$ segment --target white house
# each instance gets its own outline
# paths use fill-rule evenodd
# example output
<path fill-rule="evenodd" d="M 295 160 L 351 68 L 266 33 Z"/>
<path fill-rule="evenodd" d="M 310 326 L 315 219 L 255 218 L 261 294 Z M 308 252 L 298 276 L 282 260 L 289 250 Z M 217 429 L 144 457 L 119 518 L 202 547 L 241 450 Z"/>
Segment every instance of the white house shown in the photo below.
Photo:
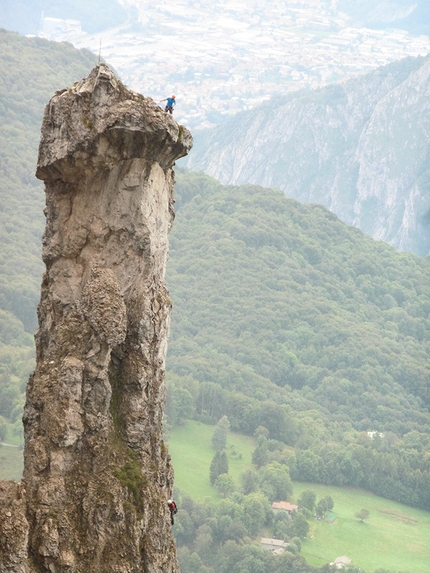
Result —
<path fill-rule="evenodd" d="M 288 545 L 288 543 L 283 540 L 265 538 L 261 538 L 261 548 L 268 550 L 277 555 L 282 554 L 285 550 Z"/>
<path fill-rule="evenodd" d="M 335 565 L 337 569 L 341 569 L 350 564 L 351 563 L 351 559 L 346 556 L 340 556 L 335 559 L 334 562 L 330 563 L 330 565 Z"/>

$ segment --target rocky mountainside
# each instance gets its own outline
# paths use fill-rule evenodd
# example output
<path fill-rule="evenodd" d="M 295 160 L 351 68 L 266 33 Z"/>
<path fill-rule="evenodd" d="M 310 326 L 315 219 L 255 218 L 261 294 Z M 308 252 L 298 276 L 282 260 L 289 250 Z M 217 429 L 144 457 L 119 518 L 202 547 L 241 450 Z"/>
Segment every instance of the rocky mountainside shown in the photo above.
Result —
<path fill-rule="evenodd" d="M 173 473 L 162 437 L 162 421 L 165 397 L 164 374 L 171 305 L 164 281 L 168 234 L 173 218 L 173 161 L 190 151 L 192 136 L 153 102 L 125 88 L 106 65 L 101 64 L 79 83 L 57 92 L 45 109 L 36 175 L 46 183 L 46 226 L 43 241 L 43 257 L 46 267 L 38 311 L 39 327 L 36 336 L 37 366 L 29 381 L 24 416 L 25 440 L 24 478 L 20 484 L 0 481 L 0 572 L 5 573 L 172 572 L 178 571 L 167 500 L 172 495 Z"/>
<path fill-rule="evenodd" d="M 427 0 L 386 0 L 382 1 L 368 0 L 338 0 L 337 5 L 338 9 L 348 14 L 352 19 L 355 25 L 361 26 L 385 28 L 397 28 L 406 29 L 416 34 L 428 34 L 430 30 L 430 6 Z"/>
<path fill-rule="evenodd" d="M 342 84 L 328 86 L 312 93 L 302 92 L 273 100 L 251 111 L 237 115 L 224 125 L 201 134 L 187 162 L 189 168 L 202 170 L 225 183 L 235 184 L 252 183 L 282 189 L 287 195 L 304 202 L 320 203 L 338 215 L 343 221 L 356 226 L 376 239 L 386 241 L 399 250 L 411 251 L 423 256 L 430 252 L 430 58 L 409 58 Z"/>

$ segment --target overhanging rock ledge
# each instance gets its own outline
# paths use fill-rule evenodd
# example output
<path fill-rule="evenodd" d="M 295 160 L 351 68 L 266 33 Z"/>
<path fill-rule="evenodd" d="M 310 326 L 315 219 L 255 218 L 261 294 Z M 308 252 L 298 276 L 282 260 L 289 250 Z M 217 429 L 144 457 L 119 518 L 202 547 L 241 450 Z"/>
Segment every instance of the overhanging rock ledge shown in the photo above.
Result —
<path fill-rule="evenodd" d="M 124 87 L 106 65 L 100 64 L 82 81 L 55 94 L 45 110 L 36 176 L 46 183 L 46 227 L 43 239 L 43 258 L 46 265 L 38 311 L 39 328 L 36 334 L 36 369 L 29 381 L 24 416 L 25 447 L 23 482 L 0 482 L 0 573 L 177 573 L 178 567 L 167 504 L 173 488 L 173 473 L 162 437 L 162 421 L 165 399 L 164 373 L 171 305 L 164 279 L 168 247 L 168 235 L 173 219 L 173 161 L 187 154 L 192 145 L 192 135 L 152 101 Z"/>

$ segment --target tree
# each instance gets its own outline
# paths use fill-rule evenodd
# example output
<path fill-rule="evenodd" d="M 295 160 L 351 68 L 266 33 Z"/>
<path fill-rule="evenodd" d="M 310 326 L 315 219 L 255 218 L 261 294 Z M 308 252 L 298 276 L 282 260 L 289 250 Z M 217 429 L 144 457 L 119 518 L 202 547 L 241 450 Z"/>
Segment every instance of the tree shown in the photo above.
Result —
<path fill-rule="evenodd" d="M 216 478 L 214 486 L 217 490 L 224 498 L 229 495 L 235 491 L 235 485 L 232 477 L 225 473 L 220 475 Z"/>
<path fill-rule="evenodd" d="M 14 406 L 16 401 L 20 398 L 20 393 L 18 389 L 9 379 L 10 378 L 7 373 L 3 373 L 0 378 L 0 414 L 8 418 Z"/>
<path fill-rule="evenodd" d="M 293 542 L 289 542 L 287 547 L 286 550 L 296 555 L 299 553 L 299 549 L 297 545 Z"/>
<path fill-rule="evenodd" d="M 196 552 L 191 553 L 188 547 L 179 547 L 177 553 L 180 566 L 181 573 L 191 573 L 200 572 L 204 566 L 201 559 Z"/>
<path fill-rule="evenodd" d="M 309 531 L 309 525 L 304 515 L 300 512 L 296 512 L 293 518 L 293 521 L 291 529 L 293 533 L 293 535 L 298 537 L 301 539 L 305 539 Z"/>
<path fill-rule="evenodd" d="M 22 446 L 24 437 L 23 431 L 24 432 L 22 420 L 18 419 L 11 427 L 13 435 L 19 437 L 20 443 L 21 447 Z"/>
<path fill-rule="evenodd" d="M 334 508 L 334 501 L 331 496 L 326 496 L 325 498 L 327 506 L 327 510 L 330 511 Z"/>
<path fill-rule="evenodd" d="M 232 523 L 227 532 L 227 538 L 238 542 L 242 540 L 246 535 L 247 537 L 247 531 L 244 525 L 240 522 L 232 521 Z"/>
<path fill-rule="evenodd" d="M 312 512 L 315 509 L 316 495 L 312 490 L 305 490 L 298 499 L 297 503 L 300 508 L 304 507 L 305 508 Z"/>
<path fill-rule="evenodd" d="M 328 509 L 327 506 L 325 499 L 322 499 L 317 503 L 316 508 L 316 515 L 321 518 L 324 517 L 325 514 Z"/>
<path fill-rule="evenodd" d="M 301 551 L 302 545 L 302 540 L 298 537 L 296 536 L 291 539 L 291 542 L 295 543 L 298 548 L 299 552 Z"/>
<path fill-rule="evenodd" d="M 316 509 L 316 513 L 318 517 L 324 517 L 326 513 L 327 512 L 332 510 L 334 506 L 334 504 L 333 499 L 329 496 L 327 496 L 323 498 L 317 503 Z"/>
<path fill-rule="evenodd" d="M 218 422 L 215 427 L 212 437 L 212 444 L 216 450 L 222 450 L 226 448 L 228 431 L 230 427 L 230 424 L 227 416 L 223 416 Z"/>
<path fill-rule="evenodd" d="M 212 544 L 213 542 L 211 526 L 207 524 L 203 524 L 198 528 L 195 541 L 195 548 L 198 555 L 203 558 L 207 557 L 211 549 Z"/>
<path fill-rule="evenodd" d="M 207 520 L 207 522 L 211 528 L 213 541 L 218 547 L 225 541 L 229 538 L 229 534 L 233 521 L 231 517 L 226 515 L 219 517 L 212 517 Z"/>
<path fill-rule="evenodd" d="M 269 459 L 269 451 L 267 441 L 262 435 L 259 439 L 258 444 L 252 455 L 252 463 L 259 468 L 263 466 L 268 463 Z"/>
<path fill-rule="evenodd" d="M 260 488 L 270 501 L 281 500 L 287 500 L 292 493 L 293 489 L 288 467 L 277 462 L 271 462 L 261 468 L 259 472 L 260 476 Z"/>
<path fill-rule="evenodd" d="M 273 520 L 273 512 L 267 498 L 261 493 L 252 493 L 245 497 L 243 503 L 244 513 L 243 520 L 249 536 L 253 537 L 257 535 L 268 519 L 269 512 Z"/>
<path fill-rule="evenodd" d="M 367 509 L 363 508 L 359 511 L 360 512 L 355 513 L 355 517 L 361 521 L 362 522 L 364 522 L 364 520 L 369 518 L 370 514 L 370 513 Z"/>
<path fill-rule="evenodd" d="M 258 490 L 259 478 L 258 474 L 255 470 L 251 469 L 246 469 L 241 475 L 242 492 L 246 495 Z"/>
<path fill-rule="evenodd" d="M 187 419 L 191 418 L 194 412 L 194 401 L 192 396 L 188 390 L 184 388 L 175 388 L 174 393 L 174 400 L 176 412 L 176 421 L 177 425 L 183 425 Z"/>
<path fill-rule="evenodd" d="M 176 517 L 175 518 L 175 536 L 178 546 L 182 546 L 191 543 L 195 539 L 196 531 L 193 521 L 187 511 L 186 512 L 183 508 L 179 509 Z"/>
<path fill-rule="evenodd" d="M 170 383 L 167 388 L 166 410 L 167 422 L 173 426 L 179 426 L 184 424 L 186 420 L 192 418 L 194 411 L 194 401 L 192 396 L 188 390 L 184 388 L 175 386 L 174 384 Z"/>
<path fill-rule="evenodd" d="M 291 519 L 287 512 L 277 512 L 274 518 L 274 537 L 277 539 L 282 539 L 287 540 L 291 535 Z"/>
<path fill-rule="evenodd" d="M 209 472 L 210 481 L 211 485 L 214 485 L 216 479 L 220 474 L 220 451 L 216 451 L 216 452 L 212 460 L 210 467 L 210 474 Z"/>
<path fill-rule="evenodd" d="M 220 451 L 218 450 L 215 454 L 212 460 L 210 468 L 210 482 L 213 486 L 216 480 L 219 475 L 228 473 L 228 461 L 227 456 L 225 451 Z"/>
<path fill-rule="evenodd" d="M 229 470 L 228 460 L 227 455 L 225 451 L 222 451 L 220 457 L 220 474 L 225 473 L 227 474 Z"/>
<path fill-rule="evenodd" d="M 309 449 L 307 450 L 297 452 L 297 456 L 296 463 L 297 463 L 296 472 L 297 473 L 296 480 L 298 477 L 301 481 L 316 482 L 320 482 L 320 468 L 322 460 L 314 451 Z"/>
<path fill-rule="evenodd" d="M 258 437 L 262 436 L 267 439 L 269 438 L 269 431 L 266 427 L 262 426 L 258 426 L 255 430 L 254 433 L 254 435 L 256 438 L 260 438 Z"/>

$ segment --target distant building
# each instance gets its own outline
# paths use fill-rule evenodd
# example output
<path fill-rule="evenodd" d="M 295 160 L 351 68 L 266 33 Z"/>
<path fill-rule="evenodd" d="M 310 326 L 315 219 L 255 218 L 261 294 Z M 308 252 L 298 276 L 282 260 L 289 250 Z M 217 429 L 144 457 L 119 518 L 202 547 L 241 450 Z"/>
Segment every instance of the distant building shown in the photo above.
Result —
<path fill-rule="evenodd" d="M 271 551 L 273 554 L 278 555 L 282 554 L 288 546 L 288 543 L 283 540 L 266 538 L 261 538 L 261 546 L 263 549 Z"/>
<path fill-rule="evenodd" d="M 380 436 L 378 437 L 384 438 L 385 436 L 385 434 L 380 432 L 374 431 L 367 431 L 367 435 L 372 439 L 376 438 L 374 437 L 376 436 Z"/>
<path fill-rule="evenodd" d="M 279 502 L 273 502 L 272 504 L 272 508 L 275 513 L 277 513 L 280 511 L 284 511 L 290 514 L 294 511 L 298 511 L 298 506 L 290 503 L 288 502 L 283 501 Z"/>
<path fill-rule="evenodd" d="M 335 565 L 337 569 L 341 569 L 345 567 L 351 563 L 351 559 L 346 556 L 340 556 L 335 559 L 334 562 L 330 563 L 330 565 Z"/>

